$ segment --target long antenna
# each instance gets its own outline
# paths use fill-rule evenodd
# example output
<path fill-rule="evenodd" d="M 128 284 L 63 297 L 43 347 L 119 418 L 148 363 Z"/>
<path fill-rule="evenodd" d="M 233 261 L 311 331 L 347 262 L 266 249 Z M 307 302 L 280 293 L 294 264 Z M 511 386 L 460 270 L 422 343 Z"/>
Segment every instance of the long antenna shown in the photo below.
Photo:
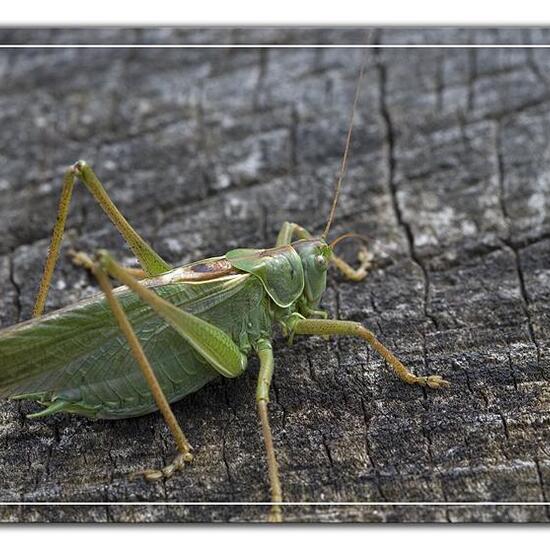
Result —
<path fill-rule="evenodd" d="M 345 147 L 333 200 L 328 220 L 322 235 L 322 239 L 326 239 L 331 225 L 334 219 L 335 212 L 339 197 L 343 179 L 345 175 L 347 167 L 348 154 L 350 146 L 354 119 L 356 108 L 358 101 L 361 83 L 363 78 L 366 61 L 366 56 L 364 56 L 360 70 L 355 93 L 351 114 L 350 122 Z"/>

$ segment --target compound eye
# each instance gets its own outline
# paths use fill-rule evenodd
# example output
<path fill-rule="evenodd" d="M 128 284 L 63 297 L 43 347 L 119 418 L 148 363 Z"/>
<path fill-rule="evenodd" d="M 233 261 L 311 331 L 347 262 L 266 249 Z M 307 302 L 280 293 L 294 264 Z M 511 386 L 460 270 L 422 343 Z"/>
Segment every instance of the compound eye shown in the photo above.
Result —
<path fill-rule="evenodd" d="M 320 270 L 327 270 L 328 268 L 328 261 L 325 257 L 321 255 L 317 255 L 315 258 L 315 263 L 316 267 Z"/>

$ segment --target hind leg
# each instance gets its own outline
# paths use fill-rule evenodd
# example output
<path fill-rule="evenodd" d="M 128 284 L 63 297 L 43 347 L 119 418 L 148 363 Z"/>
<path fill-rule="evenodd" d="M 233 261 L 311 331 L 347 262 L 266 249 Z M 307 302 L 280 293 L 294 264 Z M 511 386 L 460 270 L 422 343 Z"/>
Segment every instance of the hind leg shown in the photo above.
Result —
<path fill-rule="evenodd" d="M 186 460 L 191 459 L 191 448 L 171 410 L 167 400 L 146 357 L 122 307 L 114 295 L 108 277 L 112 277 L 125 285 L 156 313 L 159 317 L 165 321 L 182 337 L 216 370 L 222 375 L 231 378 L 244 373 L 247 361 L 246 356 L 227 333 L 203 319 L 173 304 L 142 284 L 104 250 L 99 250 L 95 262 L 83 253 L 76 254 L 74 259 L 92 271 L 98 280 L 101 287 L 105 294 L 120 328 L 129 344 L 131 351 L 146 379 L 156 403 L 173 435 L 180 454 L 169 467 L 161 471 L 145 472 L 147 477 L 153 479 L 168 476 L 181 467 Z"/>
<path fill-rule="evenodd" d="M 97 177 L 88 164 L 83 161 L 79 161 L 67 170 L 64 177 L 63 184 L 57 215 L 43 272 L 33 312 L 34 317 L 40 316 L 43 312 L 53 273 L 58 257 L 74 186 L 77 178 L 81 180 L 119 231 L 139 261 L 145 275 L 150 276 L 157 275 L 170 270 L 171 266 L 162 259 L 144 240 L 127 221 L 112 201 Z"/>
<path fill-rule="evenodd" d="M 85 253 L 77 253 L 74 257 L 75 262 L 91 271 L 96 278 L 105 296 L 120 329 L 127 341 L 133 356 L 144 376 L 159 409 L 174 438 L 178 452 L 176 458 L 167 466 L 159 470 L 151 469 L 137 472 L 132 476 L 143 475 L 147 480 L 152 481 L 170 477 L 176 472 L 182 469 L 186 463 L 192 460 L 192 449 L 176 418 L 136 335 L 120 303 L 113 293 L 113 289 L 108 277 L 108 273 L 102 266 L 100 262 L 94 262 Z"/>

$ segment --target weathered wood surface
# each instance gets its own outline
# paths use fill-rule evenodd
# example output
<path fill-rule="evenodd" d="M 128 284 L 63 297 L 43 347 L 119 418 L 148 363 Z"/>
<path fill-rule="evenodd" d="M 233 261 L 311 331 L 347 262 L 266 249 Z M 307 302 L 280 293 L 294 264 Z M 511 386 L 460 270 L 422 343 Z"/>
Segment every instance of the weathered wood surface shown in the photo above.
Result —
<path fill-rule="evenodd" d="M 324 303 L 332 315 L 364 322 L 417 373 L 440 373 L 453 384 L 441 393 L 404 386 L 362 342 L 299 338 L 291 349 L 278 337 L 271 417 L 287 501 L 434 501 L 548 501 L 550 497 L 550 217 L 550 50 L 388 50 L 369 50 L 365 86 L 360 100 L 348 176 L 332 234 L 353 230 L 370 236 L 377 263 L 365 282 L 352 285 L 333 273 Z M 356 50 L 206 50 L 2 50 L 0 51 L 0 322 L 3 327 L 29 317 L 47 246 L 64 168 L 82 157 L 90 162 L 131 223 L 172 263 L 182 263 L 239 246 L 262 247 L 272 244 L 283 220 L 292 220 L 318 231 L 325 222 L 344 141 L 361 54 Z M 93 421 L 63 415 L 36 422 L 24 419 L 33 403 L 0 403 L 0 501 L 236 501 L 265 501 L 268 495 L 267 477 L 254 404 L 257 363 L 252 359 L 247 373 L 238 380 L 219 380 L 173 407 L 197 451 L 194 463 L 182 474 L 160 485 L 128 480 L 128 471 L 166 463 L 173 455 L 172 442 L 159 414 L 126 421 Z M 2 42 L 338 42 L 548 42 L 548 31 L 419 30 L 309 30 L 199 31 L 195 30 L 1 31 Z M 549 507 L 403 506 L 288 507 L 285 517 L 293 521 L 549 521 Z M 242 507 L 0 507 L 2 521 L 157 521 L 262 520 L 266 508 Z M 70 216 L 70 245 L 90 251 L 103 246 L 129 261 L 129 251 L 90 197 L 79 187 Z M 93 280 L 62 258 L 48 304 L 50 311 L 95 291 Z"/>

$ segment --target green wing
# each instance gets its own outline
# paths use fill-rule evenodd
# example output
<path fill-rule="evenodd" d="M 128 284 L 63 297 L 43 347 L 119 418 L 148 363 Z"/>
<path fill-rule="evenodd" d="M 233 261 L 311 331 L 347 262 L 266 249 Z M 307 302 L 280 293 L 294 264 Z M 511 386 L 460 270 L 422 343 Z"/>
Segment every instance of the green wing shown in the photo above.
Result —
<path fill-rule="evenodd" d="M 127 344 L 118 327 L 104 298 L 98 296 L 42 317 L 0 331 L 0 397 L 22 395 L 45 402 L 56 399 L 76 404 L 77 412 L 94 416 L 130 416 L 151 411 L 156 408 L 142 374 L 136 366 Z M 116 292 L 169 400 L 173 401 L 199 388 L 218 375 L 204 359 L 196 352 L 164 321 L 127 289 L 123 288 Z M 201 283 L 171 283 L 154 287 L 155 292 L 175 305 L 201 317 L 218 319 L 226 301 L 259 300 L 258 292 L 246 292 L 248 275 L 239 274 Z"/>
<path fill-rule="evenodd" d="M 277 305 L 284 308 L 289 307 L 302 293 L 304 289 L 304 273 L 300 257 L 290 244 L 272 249 L 235 249 L 228 252 L 225 257 L 235 268 L 254 275 L 260 279 L 266 291 Z"/>

